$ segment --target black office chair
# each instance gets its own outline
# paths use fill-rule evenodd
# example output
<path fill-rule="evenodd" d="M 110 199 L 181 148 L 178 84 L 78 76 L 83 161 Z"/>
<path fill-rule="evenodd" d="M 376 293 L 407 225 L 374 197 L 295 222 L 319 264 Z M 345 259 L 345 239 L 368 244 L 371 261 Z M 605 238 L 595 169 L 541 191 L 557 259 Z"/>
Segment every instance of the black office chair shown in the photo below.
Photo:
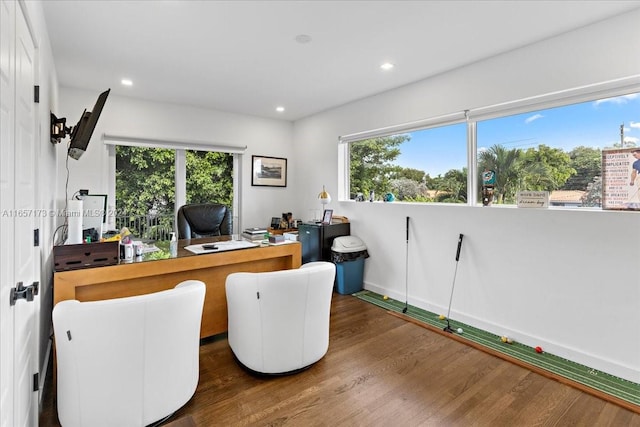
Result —
<path fill-rule="evenodd" d="M 205 203 L 201 204 L 192 204 L 184 205 L 180 207 L 177 214 L 178 232 L 178 239 L 184 239 L 228 235 L 232 235 L 232 219 L 231 210 L 224 205 L 212 203 Z"/>

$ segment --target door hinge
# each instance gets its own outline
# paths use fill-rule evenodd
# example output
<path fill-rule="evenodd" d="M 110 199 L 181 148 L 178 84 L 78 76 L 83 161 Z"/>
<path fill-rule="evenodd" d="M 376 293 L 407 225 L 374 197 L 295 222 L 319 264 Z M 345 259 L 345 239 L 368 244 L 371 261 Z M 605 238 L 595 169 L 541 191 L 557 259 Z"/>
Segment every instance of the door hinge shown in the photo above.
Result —
<path fill-rule="evenodd" d="M 36 372 L 33 376 L 33 390 L 34 392 L 39 390 L 39 372 Z"/>
<path fill-rule="evenodd" d="M 15 288 L 11 288 L 10 293 L 10 304 L 11 306 L 15 305 L 16 301 L 20 299 L 25 299 L 28 301 L 33 301 L 35 295 L 38 295 L 39 287 L 39 282 L 32 282 L 32 285 L 28 286 L 27 287 L 23 286 L 23 282 L 19 282 Z"/>
<path fill-rule="evenodd" d="M 39 229 L 34 229 L 34 247 L 38 247 L 39 245 Z"/>
<path fill-rule="evenodd" d="M 35 85 L 34 88 L 34 101 L 35 103 L 39 103 L 40 99 L 40 89 L 39 85 Z"/>

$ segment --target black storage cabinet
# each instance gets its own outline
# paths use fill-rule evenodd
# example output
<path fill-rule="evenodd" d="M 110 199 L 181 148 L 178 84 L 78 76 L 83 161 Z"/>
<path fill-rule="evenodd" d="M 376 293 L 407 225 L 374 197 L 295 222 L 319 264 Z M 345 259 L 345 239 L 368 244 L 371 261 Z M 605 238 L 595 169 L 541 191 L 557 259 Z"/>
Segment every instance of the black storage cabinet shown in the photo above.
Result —
<path fill-rule="evenodd" d="M 350 223 L 325 224 L 309 223 L 303 223 L 298 225 L 299 239 L 302 245 L 302 263 L 317 261 L 331 261 L 331 249 L 333 241 L 336 237 L 350 235 Z"/>

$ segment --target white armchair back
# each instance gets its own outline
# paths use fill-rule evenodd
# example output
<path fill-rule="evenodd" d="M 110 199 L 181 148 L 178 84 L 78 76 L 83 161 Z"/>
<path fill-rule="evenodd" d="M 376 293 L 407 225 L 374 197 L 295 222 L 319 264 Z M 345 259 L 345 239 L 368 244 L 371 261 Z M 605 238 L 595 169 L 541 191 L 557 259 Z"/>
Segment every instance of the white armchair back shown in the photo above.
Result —
<path fill-rule="evenodd" d="M 145 426 L 168 416 L 185 404 L 195 392 L 199 376 L 199 349 L 200 327 L 206 286 L 201 281 L 189 280 L 179 284 L 173 289 L 151 294 L 93 302 L 63 301 L 54 306 L 53 317 L 57 364 L 57 403 L 59 419 L 63 427 L 90 426 Z"/>
<path fill-rule="evenodd" d="M 256 372 L 270 374 L 286 373 L 307 367 L 321 359 L 328 352 L 330 311 L 335 275 L 335 264 L 328 262 L 313 262 L 296 269 L 258 273 L 233 273 L 228 276 L 226 282 L 226 292 L 228 311 L 228 342 L 237 359 L 248 368 Z"/>

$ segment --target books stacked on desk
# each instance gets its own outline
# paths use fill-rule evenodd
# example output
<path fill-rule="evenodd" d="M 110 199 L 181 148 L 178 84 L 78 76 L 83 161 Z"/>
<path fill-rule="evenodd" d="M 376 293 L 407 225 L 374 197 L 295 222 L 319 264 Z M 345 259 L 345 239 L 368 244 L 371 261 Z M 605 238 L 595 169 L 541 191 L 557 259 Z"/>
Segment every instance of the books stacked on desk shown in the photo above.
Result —
<path fill-rule="evenodd" d="M 266 233 L 267 233 L 267 228 L 254 227 L 252 228 L 248 228 L 243 231 L 242 236 L 244 239 L 252 241 L 261 241 L 263 240 Z"/>

